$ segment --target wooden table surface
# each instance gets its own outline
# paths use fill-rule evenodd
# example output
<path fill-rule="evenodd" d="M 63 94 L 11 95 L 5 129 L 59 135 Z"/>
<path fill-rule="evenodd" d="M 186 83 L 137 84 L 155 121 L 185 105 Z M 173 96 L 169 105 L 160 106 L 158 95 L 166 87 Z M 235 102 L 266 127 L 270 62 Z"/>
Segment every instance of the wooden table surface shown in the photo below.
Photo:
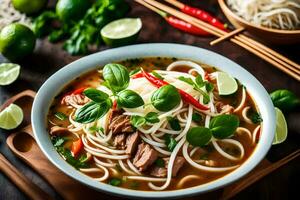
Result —
<path fill-rule="evenodd" d="M 141 17 L 143 22 L 143 28 L 137 43 L 154 43 L 161 42 L 187 44 L 211 50 L 220 54 L 238 63 L 255 76 L 269 92 L 276 89 L 285 88 L 290 90 L 300 96 L 300 83 L 288 76 L 271 65 L 240 47 L 227 41 L 221 43 L 212 47 L 208 43 L 215 37 L 197 37 L 183 33 L 170 27 L 160 16 L 131 1 L 127 1 L 131 3 L 132 9 L 129 16 L 136 17 Z M 13 95 L 25 89 L 31 89 L 37 91 L 46 79 L 59 69 L 70 62 L 79 58 L 70 56 L 62 50 L 60 44 L 54 44 L 44 41 L 38 41 L 33 55 L 21 62 L 22 67 L 21 74 L 18 80 L 9 86 L 0 86 L 0 104 Z M 264 178 L 239 194 L 233 199 L 294 199 L 295 194 L 298 194 L 300 173 L 300 160 L 299 158 Z M 294 150 L 300 148 L 300 114 L 299 110 L 286 116 L 288 121 L 289 131 L 288 140 L 282 144 L 272 147 L 267 156 L 268 160 L 275 161 L 290 153 Z M 30 179 L 46 191 L 52 194 L 55 198 L 60 199 L 53 189 L 33 171 L 21 161 L 12 154 L 5 143 L 6 138 L 10 132 L 0 129 L 0 152 L 4 154 L 16 167 Z M 21 200 L 27 198 L 0 172 L 0 200 Z M 216 0 L 202 0 L 200 1 L 185 1 L 186 3 L 204 8 L 225 20 L 217 4 Z M 300 46 L 298 45 L 272 47 L 300 64 Z M 0 56 L 0 63 L 8 61 Z M 106 49 L 107 47 L 101 46 L 99 51 Z"/>

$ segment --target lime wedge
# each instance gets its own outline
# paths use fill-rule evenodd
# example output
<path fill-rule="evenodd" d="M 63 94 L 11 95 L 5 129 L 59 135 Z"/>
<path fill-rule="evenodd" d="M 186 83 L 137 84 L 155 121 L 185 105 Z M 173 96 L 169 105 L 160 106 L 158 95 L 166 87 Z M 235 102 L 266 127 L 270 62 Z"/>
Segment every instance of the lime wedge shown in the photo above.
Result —
<path fill-rule="evenodd" d="M 15 81 L 19 75 L 20 71 L 20 65 L 11 63 L 3 63 L 1 64 L 0 65 L 0 85 L 8 85 Z"/>
<path fill-rule="evenodd" d="M 279 108 L 275 107 L 276 115 L 276 132 L 273 141 L 273 145 L 282 143 L 283 142 L 286 140 L 288 131 L 287 126 L 287 124 L 284 116 L 282 112 Z"/>
<path fill-rule="evenodd" d="M 217 85 L 218 89 L 220 95 L 228 95 L 232 94 L 236 92 L 238 88 L 238 85 L 235 79 L 226 73 L 224 72 L 216 72 Z"/>
<path fill-rule="evenodd" d="M 102 28 L 101 33 L 103 40 L 107 45 L 112 46 L 118 46 L 127 45 L 133 43 L 137 38 L 140 31 L 142 27 L 142 23 L 140 18 L 124 18 L 122 19 L 116 20 L 112 22 L 111 22 Z"/>
<path fill-rule="evenodd" d="M 11 104 L 3 110 L 0 114 L 0 128 L 7 129 L 5 130 L 10 130 L 15 128 L 21 124 L 23 120 L 23 112 L 21 108 L 17 105 L 13 104 Z"/>

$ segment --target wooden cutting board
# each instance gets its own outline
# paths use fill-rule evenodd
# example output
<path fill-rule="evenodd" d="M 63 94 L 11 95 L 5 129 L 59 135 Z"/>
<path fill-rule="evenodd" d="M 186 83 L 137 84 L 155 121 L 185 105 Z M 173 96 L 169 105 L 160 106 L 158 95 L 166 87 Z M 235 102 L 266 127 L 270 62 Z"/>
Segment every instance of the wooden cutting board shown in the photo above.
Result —
<path fill-rule="evenodd" d="M 17 104 L 23 108 L 24 114 L 24 121 L 22 125 L 23 127 L 16 132 L 10 135 L 7 139 L 7 144 L 14 154 L 24 161 L 43 177 L 64 199 L 69 200 L 96 199 L 112 199 L 110 200 L 120 199 L 120 197 L 115 197 L 104 193 L 98 192 L 74 180 L 66 175 L 52 164 L 44 155 L 39 148 L 36 142 L 35 142 L 33 133 L 30 122 L 30 113 L 35 92 L 27 90 L 16 95 L 8 100 L 0 107 L 0 111 L 11 103 Z M 222 189 L 200 195 L 196 197 L 185 198 L 186 200 L 191 199 L 221 199 L 225 200 L 232 197 L 267 174 L 265 172 L 263 176 L 257 176 L 268 168 L 271 168 L 273 164 L 268 161 L 265 158 L 258 166 L 247 175 L 238 181 Z"/>

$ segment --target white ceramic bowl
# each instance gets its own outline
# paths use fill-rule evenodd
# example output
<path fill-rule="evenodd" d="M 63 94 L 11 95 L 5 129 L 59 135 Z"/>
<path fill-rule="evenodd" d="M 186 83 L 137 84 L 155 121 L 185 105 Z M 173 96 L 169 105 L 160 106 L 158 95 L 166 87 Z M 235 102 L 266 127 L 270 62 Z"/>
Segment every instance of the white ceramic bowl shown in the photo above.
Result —
<path fill-rule="evenodd" d="M 194 195 L 217 189 L 233 182 L 247 174 L 264 158 L 270 147 L 274 136 L 275 128 L 275 113 L 273 105 L 267 92 L 257 79 L 239 65 L 220 55 L 207 50 L 196 47 L 184 45 L 156 43 L 157 44 L 147 44 L 135 45 L 112 49 L 90 55 L 82 58 L 64 67 L 49 78 L 42 86 L 38 92 L 33 104 L 32 113 L 32 123 L 36 141 L 43 152 L 51 162 L 63 172 L 76 180 L 97 190 L 120 196 L 150 198 L 175 198 L 186 196 Z M 52 145 L 46 127 L 47 126 L 46 119 L 49 108 L 53 99 L 63 88 L 66 85 L 77 77 L 84 73 L 92 70 L 111 62 L 119 61 L 132 58 L 155 57 L 157 56 L 162 57 L 173 57 L 192 60 L 214 66 L 238 79 L 242 84 L 246 86 L 248 91 L 254 99 L 262 116 L 263 120 L 262 132 L 259 143 L 252 154 L 240 167 L 223 177 L 208 183 L 198 186 L 181 190 L 153 192 L 151 191 L 138 191 L 116 187 L 96 181 L 76 170 L 61 158 Z"/>

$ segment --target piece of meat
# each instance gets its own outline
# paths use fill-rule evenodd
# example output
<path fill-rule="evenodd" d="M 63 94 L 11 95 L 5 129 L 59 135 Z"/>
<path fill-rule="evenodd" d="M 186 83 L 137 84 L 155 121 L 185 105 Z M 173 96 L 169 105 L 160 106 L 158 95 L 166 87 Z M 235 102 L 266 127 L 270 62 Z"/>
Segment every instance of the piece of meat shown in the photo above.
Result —
<path fill-rule="evenodd" d="M 150 175 L 157 177 L 166 177 L 167 175 L 167 169 L 169 161 L 169 158 L 163 158 L 163 159 L 165 162 L 165 166 L 163 167 L 154 166 L 151 170 L 150 173 Z M 183 165 L 185 161 L 184 157 L 180 156 L 177 156 L 175 159 L 173 166 L 172 172 L 172 176 L 175 177 L 180 169 Z"/>
<path fill-rule="evenodd" d="M 136 150 L 139 142 L 140 140 L 139 134 L 138 131 L 135 132 L 127 136 L 126 143 L 126 149 L 125 153 L 129 155 L 133 155 L 133 154 Z"/>
<path fill-rule="evenodd" d="M 67 134 L 71 132 L 69 131 L 68 128 L 61 127 L 57 126 L 53 126 L 52 128 L 51 126 L 50 133 L 52 135 L 58 135 Z"/>
<path fill-rule="evenodd" d="M 88 98 L 81 94 L 69 94 L 71 95 L 67 95 L 61 100 L 61 104 L 64 104 L 68 106 L 80 105 L 84 105 L 85 104 L 89 101 Z"/>
<path fill-rule="evenodd" d="M 234 107 L 230 106 L 229 104 L 225 104 L 221 102 L 217 102 L 215 105 L 217 110 L 220 114 L 232 114 L 234 110 Z"/>
<path fill-rule="evenodd" d="M 113 143 L 113 145 L 120 149 L 125 149 L 126 135 L 127 134 L 119 134 L 115 136 Z"/>
<path fill-rule="evenodd" d="M 113 110 L 109 121 L 110 121 L 109 128 L 112 132 L 113 134 L 124 133 L 130 133 L 134 131 L 130 122 L 130 116 L 124 115 L 121 114 L 123 113 L 119 110 Z"/>
<path fill-rule="evenodd" d="M 139 171 L 145 171 L 149 166 L 153 164 L 153 162 L 157 159 L 158 155 L 158 153 L 152 148 L 151 148 L 149 144 L 142 143 L 138 145 L 138 149 L 136 154 L 133 160 L 133 164 L 137 167 Z"/>

